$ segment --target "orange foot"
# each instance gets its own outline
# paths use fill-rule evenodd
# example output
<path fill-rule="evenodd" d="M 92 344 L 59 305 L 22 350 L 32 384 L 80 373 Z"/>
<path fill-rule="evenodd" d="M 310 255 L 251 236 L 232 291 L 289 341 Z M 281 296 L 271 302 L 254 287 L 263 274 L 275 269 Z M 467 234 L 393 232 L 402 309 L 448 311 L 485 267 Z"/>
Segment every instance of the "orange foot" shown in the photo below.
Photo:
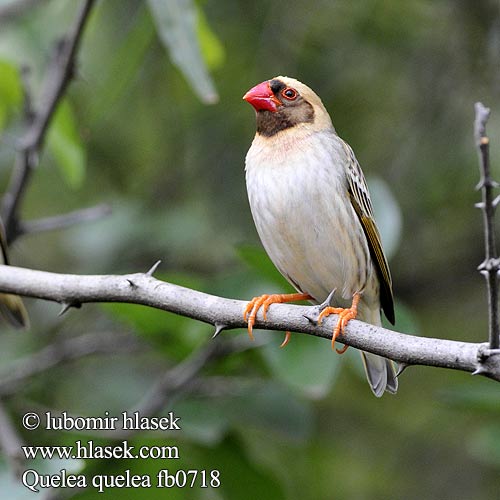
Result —
<path fill-rule="evenodd" d="M 248 334 L 253 341 L 253 329 L 258 311 L 262 308 L 262 314 L 265 321 L 267 318 L 267 311 L 270 305 L 277 303 L 284 303 L 305 300 L 311 300 L 312 298 L 309 294 L 301 293 L 297 293 L 293 294 L 266 294 L 255 297 L 249 302 L 244 311 L 243 315 L 244 319 L 248 324 Z M 286 332 L 285 340 L 283 342 L 280 347 L 284 347 L 288 342 L 290 338 L 290 332 Z"/>
<path fill-rule="evenodd" d="M 332 349 L 335 349 L 335 341 L 338 336 L 343 333 L 344 330 L 350 320 L 356 318 L 358 304 L 360 299 L 360 295 L 357 291 L 353 296 L 352 304 L 350 308 L 345 308 L 325 307 L 321 312 L 318 318 L 318 324 L 321 324 L 323 318 L 332 314 L 338 314 L 339 316 L 338 322 L 333 331 L 332 340 Z M 346 345 L 341 349 L 336 349 L 337 353 L 342 354 L 347 350 L 348 346 Z"/>

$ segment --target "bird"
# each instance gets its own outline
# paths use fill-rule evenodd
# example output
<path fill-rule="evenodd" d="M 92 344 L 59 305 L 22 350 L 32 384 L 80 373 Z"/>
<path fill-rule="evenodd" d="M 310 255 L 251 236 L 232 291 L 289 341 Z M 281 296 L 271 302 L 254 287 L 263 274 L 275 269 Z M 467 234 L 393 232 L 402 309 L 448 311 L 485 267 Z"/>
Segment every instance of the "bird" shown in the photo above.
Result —
<path fill-rule="evenodd" d="M 0 315 L 13 327 L 19 329 L 25 329 L 29 327 L 29 317 L 23 302 L 19 296 L 5 293 L 0 293 Z M 7 253 L 7 245 L 3 225 L 0 220 L 0 265 L 8 265 L 9 261 Z"/>
<path fill-rule="evenodd" d="M 374 217 L 372 202 L 364 175 L 351 147 L 337 134 L 329 114 L 318 95 L 310 88 L 296 79 L 284 76 L 277 76 L 252 87 L 242 98 L 254 107 L 256 118 L 256 133 L 245 160 L 245 175 L 249 205 L 260 240 L 276 268 L 298 292 L 293 294 L 267 294 L 255 297 L 246 306 L 244 315 L 250 337 L 258 312 L 262 311 L 265 320 L 267 310 L 272 304 L 305 300 L 318 305 L 330 300 L 319 315 L 318 324 L 331 313 L 340 315 L 332 335 L 332 345 L 351 319 L 356 318 L 377 326 L 381 326 L 381 309 L 392 324 L 395 320 L 392 279 Z M 370 389 L 379 398 L 386 392 L 397 393 L 398 381 L 392 361 L 371 353 L 360 351 Z"/>

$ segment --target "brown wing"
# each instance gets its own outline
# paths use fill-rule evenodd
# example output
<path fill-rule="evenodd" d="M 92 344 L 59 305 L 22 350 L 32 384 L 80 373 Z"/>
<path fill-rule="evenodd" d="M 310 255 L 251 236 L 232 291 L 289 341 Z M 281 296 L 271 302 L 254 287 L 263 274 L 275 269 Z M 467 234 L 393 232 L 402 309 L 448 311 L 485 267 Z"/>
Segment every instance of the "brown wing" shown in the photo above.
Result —
<path fill-rule="evenodd" d="M 29 319 L 28 314 L 20 297 L 16 295 L 0 293 L 0 315 L 4 317 L 11 325 L 17 328 L 28 328 L 29 324 Z M 0 220 L 0 265 L 8 265 L 7 247 L 4 235 L 3 226 Z"/>
<path fill-rule="evenodd" d="M 348 158 L 348 166 L 350 175 L 348 177 L 348 190 L 351 202 L 359 218 L 369 245 L 371 255 L 375 264 L 380 283 L 380 298 L 381 306 L 388 320 L 393 324 L 395 323 L 394 305 L 392 287 L 392 280 L 387 260 L 382 247 L 380 235 L 374 219 L 373 208 L 365 178 L 352 150 L 348 144 L 343 142 Z"/>

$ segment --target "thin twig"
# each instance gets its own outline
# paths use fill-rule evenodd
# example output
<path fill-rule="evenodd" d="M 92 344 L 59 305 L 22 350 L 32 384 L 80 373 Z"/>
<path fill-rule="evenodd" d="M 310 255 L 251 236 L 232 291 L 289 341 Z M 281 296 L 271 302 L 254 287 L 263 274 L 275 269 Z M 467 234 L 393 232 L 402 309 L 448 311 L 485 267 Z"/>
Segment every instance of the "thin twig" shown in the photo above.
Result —
<path fill-rule="evenodd" d="M 22 15 L 27 11 L 39 6 L 41 4 L 47 0 L 12 0 L 4 5 L 0 6 L 0 24 L 13 20 Z"/>
<path fill-rule="evenodd" d="M 137 404 L 126 410 L 127 414 L 131 415 L 137 412 L 143 417 L 149 417 L 172 410 L 180 399 L 188 394 L 215 394 L 215 392 L 234 395 L 238 393 L 235 384 L 230 388 L 223 384 L 223 380 L 234 380 L 236 377 L 201 377 L 201 372 L 211 366 L 215 362 L 227 356 L 261 346 L 265 343 L 260 341 L 252 342 L 245 336 L 214 342 L 207 342 L 178 364 L 165 370 L 157 379 L 151 388 Z M 116 440 L 125 439 L 143 431 L 139 429 L 125 429 L 117 423 L 116 428 L 108 430 L 102 429 L 84 429 L 72 430 L 75 434 L 105 438 Z M 71 418 L 82 416 L 70 414 Z M 215 381 L 219 382 L 216 389 Z M 239 388 L 243 384 L 240 380 Z M 249 379 L 244 379 L 247 384 Z M 42 411 L 48 411 L 47 407 Z M 161 431 L 164 436 L 165 431 Z"/>
<path fill-rule="evenodd" d="M 190 392 L 191 387 L 199 387 L 199 374 L 217 360 L 233 353 L 240 352 L 252 347 L 248 339 L 235 339 L 229 342 L 210 342 L 201 347 L 177 365 L 165 371 L 152 388 L 136 406 L 125 411 L 129 416 L 138 411 L 141 418 L 153 416 L 163 410 L 172 410 L 175 403 L 184 395 Z M 112 430 L 88 430 L 82 429 L 75 432 L 79 434 L 84 434 L 109 439 L 108 444 L 112 446 L 116 441 L 128 439 L 137 434 L 144 432 L 140 429 L 125 429 L 118 427 Z M 61 490 L 54 489 L 46 491 L 43 500 L 58 500 L 64 498 L 72 498 L 74 492 L 81 492 L 88 488 L 73 489 L 64 493 L 64 497 L 60 497 Z M 161 435 L 164 439 L 170 431 L 162 431 Z M 148 431 L 149 435 L 154 435 L 154 431 Z"/>
<path fill-rule="evenodd" d="M 485 259 L 477 269 L 485 276 L 487 285 L 489 320 L 489 341 L 490 349 L 499 349 L 500 343 L 498 309 L 498 299 L 499 295 L 498 286 L 498 273 L 500 269 L 500 262 L 497 255 L 494 224 L 495 210 L 500 198 L 493 199 L 493 189 L 499 186 L 492 178 L 489 157 L 489 139 L 486 133 L 486 124 L 491 110 L 478 101 L 475 105 L 474 133 L 476 145 L 478 149 L 481 177 L 477 189 L 481 189 L 482 197 L 482 202 L 475 205 L 482 210 L 483 215 L 485 246 Z"/>
<path fill-rule="evenodd" d="M 136 412 L 142 417 L 151 417 L 166 409 L 171 410 L 176 402 L 192 388 L 198 380 L 200 373 L 214 362 L 228 355 L 246 350 L 252 346 L 248 339 L 249 338 L 234 339 L 230 342 L 226 341 L 218 341 L 208 342 L 180 363 L 164 372 L 150 390 L 136 406 L 126 411 L 130 415 Z M 141 431 L 139 430 L 126 430 L 118 428 L 112 431 L 98 431 L 97 436 L 105 435 L 114 439 L 125 439 Z"/>
<path fill-rule="evenodd" d="M 20 221 L 18 229 L 18 235 L 30 234 L 50 231 L 64 229 L 78 224 L 96 221 L 111 214 L 112 210 L 109 204 L 100 204 L 96 206 L 77 210 L 65 214 L 42 218 L 29 221 Z"/>
<path fill-rule="evenodd" d="M 46 74 L 42 87 L 42 92 L 39 106 L 29 118 L 26 131 L 21 140 L 15 164 L 7 191 L 2 201 L 2 216 L 6 232 L 7 242 L 12 242 L 18 235 L 18 210 L 32 173 L 38 164 L 41 151 L 48 127 L 56 109 L 74 73 L 75 57 L 83 34 L 83 30 L 95 0 L 86 0 L 82 5 L 74 26 L 67 36 L 63 37 L 57 45 L 54 56 Z"/>
<path fill-rule="evenodd" d="M 92 355 L 137 352 L 141 344 L 132 336 L 110 333 L 99 332 L 68 339 L 61 340 L 49 345 L 38 351 L 10 365 L 5 373 L 0 374 L 0 397 L 12 395 L 26 384 L 27 380 L 54 367 L 67 362 Z"/>
<path fill-rule="evenodd" d="M 118 302 L 142 304 L 206 322 L 213 325 L 217 323 L 226 325 L 226 330 L 247 327 L 242 314 L 248 302 L 214 296 L 158 280 L 144 273 L 121 275 L 104 275 L 88 276 L 50 273 L 9 266 L 5 266 L 0 274 L 0 292 L 11 293 L 70 304 L 82 304 L 92 302 Z M 484 349 L 484 344 L 462 342 L 412 336 L 353 320 L 348 325 L 343 335 L 338 339 L 341 343 L 386 357 L 407 365 L 427 365 L 473 372 L 500 381 L 500 357 Z M 255 327 L 274 330 L 299 332 L 331 339 L 333 327 L 337 318 L 333 315 L 320 325 L 316 325 L 308 319 L 314 306 L 300 306 L 281 304 L 270 307 L 265 322 L 259 313 Z"/>

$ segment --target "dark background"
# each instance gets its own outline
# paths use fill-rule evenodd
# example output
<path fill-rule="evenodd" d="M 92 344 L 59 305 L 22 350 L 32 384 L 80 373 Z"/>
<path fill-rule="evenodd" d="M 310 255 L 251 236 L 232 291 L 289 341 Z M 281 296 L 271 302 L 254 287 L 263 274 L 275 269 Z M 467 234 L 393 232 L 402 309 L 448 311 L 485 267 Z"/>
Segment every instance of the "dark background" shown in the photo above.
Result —
<path fill-rule="evenodd" d="M 174 38 L 169 49 L 161 41 L 147 2 L 107 0 L 96 5 L 83 39 L 78 74 L 52 124 L 40 166 L 32 179 L 21 214 L 27 220 L 106 202 L 112 206 L 111 216 L 62 231 L 25 235 L 11 248 L 12 262 L 23 267 L 78 274 L 125 273 L 147 270 L 157 259 L 163 260 L 156 277 L 207 292 L 240 299 L 287 288 L 265 264 L 246 200 L 244 158 L 254 133 L 254 112 L 241 98 L 251 86 L 280 74 L 296 77 L 320 94 L 340 136 L 351 144 L 369 180 L 393 275 L 398 331 L 433 337 L 479 342 L 487 339 L 486 292 L 477 268 L 484 255 L 481 215 L 474 205 L 481 197 L 474 189 L 480 177 L 472 133 L 474 102 L 480 100 L 493 109 L 488 125 L 493 173 L 500 180 L 500 9 L 497 1 L 393 0 L 287 2 L 210 0 L 197 3 L 197 34 L 219 101 L 208 106 L 209 88 L 195 92 L 184 70 L 174 64 L 177 57 L 198 70 Z M 221 489 L 170 490 L 164 497 L 184 499 L 278 499 L 497 498 L 500 484 L 500 389 L 494 382 L 447 370 L 411 366 L 401 377 L 399 395 L 375 399 L 366 384 L 357 353 L 351 349 L 342 357 L 332 352 L 328 342 L 295 334 L 286 350 L 277 349 L 283 334 L 255 332 L 266 344 L 210 362 L 187 389 L 166 400 L 160 413 L 176 410 L 184 430 L 166 436 L 138 434 L 131 443 L 178 444 L 182 459 L 166 465 L 153 461 L 29 464 L 33 468 L 56 471 L 60 469 L 115 474 L 125 469 L 154 476 L 158 468 L 221 469 Z M 32 325 L 30 332 L 3 331 L 0 340 L 0 382 L 43 348 L 82 335 L 139 340 L 139 351 L 113 350 L 58 364 L 27 380 L 4 402 L 23 440 L 30 444 L 70 444 L 89 435 L 21 430 L 20 417 L 26 409 L 65 411 L 78 415 L 118 414 L 136 404 L 166 370 L 210 342 L 211 327 L 191 320 L 131 305 L 87 305 L 58 318 L 59 305 L 27 299 Z M 21 97 L 17 67 L 29 63 L 31 88 L 36 97 L 56 38 L 68 30 L 75 16 L 75 2 L 51 0 L 2 23 L 0 30 L 0 186 L 5 190 L 14 161 L 16 140 L 21 130 Z M 1 491 L 11 491 L 9 498 L 31 498 L 33 493 L 15 486 L 7 461 L 2 461 Z M 125 491 L 134 498 L 159 498 L 155 488 Z M 222 344 L 247 334 L 243 330 L 221 333 Z M 103 498 L 92 489 L 74 498 Z M 193 43 L 192 33 L 180 30 Z"/>

